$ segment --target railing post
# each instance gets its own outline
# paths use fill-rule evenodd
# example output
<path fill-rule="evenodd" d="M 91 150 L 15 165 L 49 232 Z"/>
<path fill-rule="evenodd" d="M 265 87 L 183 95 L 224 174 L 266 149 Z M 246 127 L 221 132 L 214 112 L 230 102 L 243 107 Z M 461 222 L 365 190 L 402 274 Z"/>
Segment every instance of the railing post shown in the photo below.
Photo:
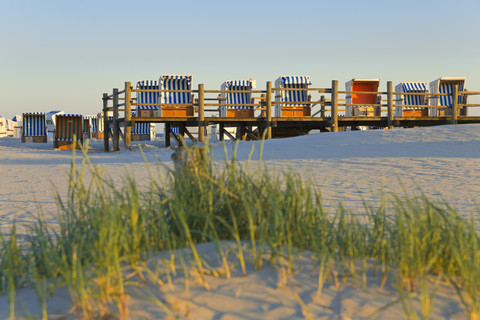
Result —
<path fill-rule="evenodd" d="M 322 119 L 325 118 L 325 96 L 322 95 L 320 100 L 321 102 L 320 116 Z"/>
<path fill-rule="evenodd" d="M 387 98 L 388 118 L 388 127 L 389 129 L 393 129 L 394 127 L 394 120 L 393 101 L 393 88 L 392 81 L 388 81 L 387 84 Z"/>
<path fill-rule="evenodd" d="M 102 98 L 103 102 L 103 123 L 104 123 L 103 127 L 104 137 L 103 136 L 104 142 L 104 151 L 108 152 L 109 150 L 109 130 L 108 115 L 108 94 L 104 93 Z M 97 135 L 99 132 L 98 127 L 97 129 Z"/>
<path fill-rule="evenodd" d="M 118 101 L 119 96 L 118 92 L 118 88 L 114 88 L 116 89 L 113 89 L 113 150 L 118 152 L 119 148 L 119 124 L 118 119 L 119 115 L 118 106 Z"/>
<path fill-rule="evenodd" d="M 199 84 L 198 87 L 198 134 L 199 142 L 204 142 L 205 138 L 205 127 L 204 106 L 204 84 Z"/>
<path fill-rule="evenodd" d="M 332 124 L 331 131 L 334 132 L 338 132 L 338 80 L 332 80 L 332 84 L 331 103 L 331 110 Z"/>
<path fill-rule="evenodd" d="M 272 84 L 269 80 L 266 84 L 266 112 L 266 124 L 267 134 L 266 138 L 268 139 L 272 139 L 272 127 L 271 129 L 272 123 L 272 117 L 271 113 L 272 101 Z"/>
<path fill-rule="evenodd" d="M 455 84 L 453 89 L 452 96 L 453 99 L 451 107 L 451 123 L 453 124 L 457 124 L 458 112 L 458 95 L 459 97 L 458 90 L 458 84 Z"/>
<path fill-rule="evenodd" d="M 131 145 L 131 134 L 132 130 L 131 119 L 131 83 L 129 82 L 125 82 L 125 123 L 124 121 L 125 135 L 124 146 L 126 147 Z"/>

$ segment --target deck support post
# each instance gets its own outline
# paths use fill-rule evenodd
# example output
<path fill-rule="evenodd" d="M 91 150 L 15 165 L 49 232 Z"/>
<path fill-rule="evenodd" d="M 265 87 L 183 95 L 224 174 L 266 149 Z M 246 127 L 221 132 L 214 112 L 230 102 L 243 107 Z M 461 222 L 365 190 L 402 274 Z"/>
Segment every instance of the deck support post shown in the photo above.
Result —
<path fill-rule="evenodd" d="M 171 127 L 169 122 L 166 122 L 165 125 L 164 129 L 165 131 L 164 135 L 165 141 L 165 145 L 168 149 L 171 145 L 170 134 L 170 127 Z"/>
<path fill-rule="evenodd" d="M 331 115 L 332 121 L 331 128 L 331 132 L 338 132 L 338 80 L 332 80 L 332 84 L 331 103 Z"/>
<path fill-rule="evenodd" d="M 224 123 L 220 123 L 219 126 L 219 139 L 220 141 L 224 141 Z"/>
<path fill-rule="evenodd" d="M 205 138 L 205 127 L 204 106 L 204 84 L 199 84 L 198 87 L 198 138 L 199 142 L 204 142 Z"/>
<path fill-rule="evenodd" d="M 267 133 L 266 138 L 268 139 L 272 139 L 272 127 L 271 129 L 272 123 L 272 117 L 271 113 L 272 101 L 272 84 L 269 80 L 266 84 L 266 104 L 265 102 L 266 108 L 266 127 Z"/>
<path fill-rule="evenodd" d="M 389 129 L 393 129 L 394 127 L 394 120 L 393 101 L 393 88 L 392 81 L 388 81 L 387 84 L 387 97 L 388 117 L 388 127 Z"/>
<path fill-rule="evenodd" d="M 457 124 L 458 114 L 458 95 L 459 97 L 458 90 L 458 84 L 455 84 L 453 89 L 452 96 L 453 102 L 452 100 L 451 111 L 451 124 Z"/>
<path fill-rule="evenodd" d="M 113 89 L 113 150 L 115 151 L 119 151 L 119 123 L 118 119 L 119 115 L 119 110 L 118 103 L 119 99 L 118 88 L 114 88 L 116 89 Z"/>
<path fill-rule="evenodd" d="M 131 83 L 129 82 L 125 82 L 125 117 L 124 126 L 125 130 L 124 145 L 126 147 L 131 145 L 131 134 L 132 130 L 131 119 Z"/>
<path fill-rule="evenodd" d="M 102 98 L 103 102 L 103 126 L 104 138 L 103 136 L 104 142 L 104 151 L 107 152 L 109 151 L 109 134 L 110 128 L 109 130 L 108 116 L 107 118 L 108 112 L 108 94 L 104 93 Z M 97 135 L 99 131 L 98 129 L 100 128 L 97 128 Z"/>

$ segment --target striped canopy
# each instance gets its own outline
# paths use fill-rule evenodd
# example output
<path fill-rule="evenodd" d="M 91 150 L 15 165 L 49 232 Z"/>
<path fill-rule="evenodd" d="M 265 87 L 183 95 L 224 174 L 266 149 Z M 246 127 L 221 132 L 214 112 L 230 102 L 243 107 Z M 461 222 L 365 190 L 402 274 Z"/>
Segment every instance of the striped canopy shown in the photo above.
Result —
<path fill-rule="evenodd" d="M 46 117 L 45 113 L 23 113 L 23 127 L 22 131 L 24 136 L 46 136 Z"/>
<path fill-rule="evenodd" d="M 191 90 L 192 80 L 192 75 L 162 75 L 160 79 L 160 83 L 159 85 L 161 90 Z M 192 103 L 191 92 L 160 92 L 160 103 L 175 104 L 188 104 Z"/>
<path fill-rule="evenodd" d="M 310 76 L 280 76 L 275 82 L 275 88 L 289 88 L 298 89 L 303 88 L 307 89 L 310 84 L 311 86 Z M 306 102 L 308 98 L 308 90 L 296 90 L 292 91 L 288 90 L 283 90 L 275 92 L 276 101 L 287 102 L 293 102 L 297 101 L 302 102 Z M 287 104 L 281 106 L 307 106 L 309 105 Z"/>
<path fill-rule="evenodd" d="M 222 92 L 221 96 L 222 100 L 222 103 L 231 104 L 251 104 L 251 92 L 242 92 L 228 93 Z M 230 90 L 235 91 L 248 91 L 252 90 L 253 84 L 251 80 L 233 80 L 235 81 L 228 80 L 221 85 L 221 89 L 226 91 Z M 253 109 L 253 106 L 227 106 L 228 109 Z"/>
<path fill-rule="evenodd" d="M 85 115 L 87 116 L 83 116 L 84 122 L 84 128 L 83 128 L 85 133 L 89 133 L 89 129 L 92 132 L 97 132 L 92 130 L 95 123 L 95 129 L 96 127 L 96 116 L 92 115 Z M 86 125 L 87 124 L 89 125 Z"/>
<path fill-rule="evenodd" d="M 439 93 L 443 93 L 452 94 L 454 90 L 454 86 L 458 83 L 458 91 L 463 91 L 464 89 L 464 85 L 465 81 L 460 80 L 458 81 L 441 81 L 439 87 Z M 447 95 L 449 96 L 440 96 L 440 106 L 451 106 L 453 102 L 452 95 Z M 458 98 L 458 102 L 459 104 L 463 103 L 463 98 L 461 94 Z"/>
<path fill-rule="evenodd" d="M 155 104 L 158 103 L 158 99 L 159 93 L 157 92 L 137 92 L 137 103 Z M 136 87 L 137 89 L 152 90 L 159 90 L 158 82 L 153 80 L 145 80 L 143 81 L 138 81 Z M 138 105 L 136 110 L 150 109 L 157 110 L 159 106 Z"/>
<path fill-rule="evenodd" d="M 132 134 L 150 134 L 150 123 L 135 123 L 135 124 L 132 128 Z M 132 112 L 132 116 L 135 117 L 135 112 Z"/>
<path fill-rule="evenodd" d="M 415 93 L 420 93 L 427 92 L 427 82 L 403 82 L 396 86 L 395 91 L 399 92 L 409 93 L 407 92 Z M 413 95 L 403 94 L 403 99 L 400 95 L 399 97 L 401 101 L 397 101 L 402 104 L 407 105 L 426 105 L 426 97 L 422 95 Z"/>
<path fill-rule="evenodd" d="M 82 115 L 76 114 L 62 114 L 56 116 L 56 120 L 55 141 L 74 141 L 74 135 L 77 141 L 83 141 L 82 129 L 83 131 L 83 119 Z"/>

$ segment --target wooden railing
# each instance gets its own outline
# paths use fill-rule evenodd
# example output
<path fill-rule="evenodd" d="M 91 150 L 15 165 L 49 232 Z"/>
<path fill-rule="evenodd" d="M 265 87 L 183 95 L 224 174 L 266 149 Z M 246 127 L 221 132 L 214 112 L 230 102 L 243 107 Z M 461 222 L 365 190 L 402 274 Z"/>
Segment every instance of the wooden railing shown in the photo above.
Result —
<path fill-rule="evenodd" d="M 119 150 L 119 141 L 121 136 L 126 147 L 131 144 L 131 129 L 136 120 L 131 118 L 132 107 L 135 111 L 139 105 L 146 106 L 188 106 L 184 104 L 175 104 L 159 103 L 151 104 L 136 102 L 132 96 L 132 92 L 187 92 L 192 94 L 192 103 L 187 105 L 193 107 L 197 115 L 193 117 L 188 117 L 189 123 L 194 122 L 198 124 L 198 140 L 203 143 L 205 128 L 208 124 L 205 120 L 205 113 L 220 113 L 220 108 L 227 107 L 245 106 L 253 107 L 255 111 L 262 111 L 256 118 L 255 124 L 266 130 L 266 138 L 270 139 L 272 135 L 272 105 L 292 104 L 292 102 L 286 102 L 274 101 L 275 93 L 283 90 L 288 91 L 305 90 L 311 93 L 321 94 L 320 99 L 313 101 L 295 101 L 294 105 L 303 105 L 320 108 L 316 112 L 312 112 L 311 119 L 328 120 L 330 125 L 330 131 L 338 132 L 340 113 L 348 107 L 379 107 L 382 115 L 386 113 L 388 128 L 393 128 L 396 118 L 394 112 L 395 107 L 410 108 L 427 108 L 450 109 L 448 119 L 453 125 L 458 122 L 458 112 L 460 108 L 480 107 L 480 104 L 458 103 L 458 97 L 463 96 L 480 95 L 480 92 L 466 90 L 461 92 L 456 84 L 451 94 L 434 93 L 394 92 L 391 81 L 387 82 L 387 92 L 339 91 L 337 80 L 333 80 L 330 88 L 272 88 L 272 82 L 266 82 L 266 90 L 205 90 L 204 85 L 199 83 L 197 90 L 169 90 L 135 89 L 131 86 L 131 82 L 125 82 L 124 90 L 113 89 L 113 93 L 109 95 L 105 93 L 103 97 L 104 144 L 105 150 L 109 150 L 109 140 L 111 135 L 113 143 L 113 150 Z M 443 96 L 452 96 L 452 106 L 412 105 L 394 104 L 394 95 L 415 95 L 424 96 L 426 101 Z M 339 99 L 341 95 L 347 96 L 353 94 L 370 94 L 379 96 L 380 100 L 374 104 L 347 104 L 345 99 Z M 252 94 L 252 103 L 242 104 L 225 103 L 219 96 L 223 93 L 236 93 L 234 92 L 248 93 Z M 186 122 L 186 118 L 179 119 L 162 117 L 156 117 L 151 119 L 141 118 L 137 121 L 145 122 Z M 209 118 L 210 122 L 221 122 L 225 118 L 217 117 L 215 119 Z M 352 117 L 358 120 L 367 119 L 367 117 Z M 308 119 L 299 119 L 295 118 L 296 121 L 308 121 Z M 120 129 L 121 123 L 124 128 L 124 134 Z M 325 95 L 330 95 L 330 99 L 325 98 Z M 218 95 L 211 98 L 212 94 Z M 108 118 L 111 113 L 113 118 Z M 112 105 L 108 106 L 111 100 Z"/>

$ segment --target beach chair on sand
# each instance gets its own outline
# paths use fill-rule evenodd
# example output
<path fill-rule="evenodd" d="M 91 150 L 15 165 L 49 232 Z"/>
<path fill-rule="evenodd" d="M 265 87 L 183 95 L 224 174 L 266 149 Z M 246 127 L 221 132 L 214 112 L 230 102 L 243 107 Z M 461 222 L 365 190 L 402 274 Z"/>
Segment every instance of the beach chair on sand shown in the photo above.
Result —
<path fill-rule="evenodd" d="M 131 140 L 134 141 L 147 141 L 151 140 L 150 135 L 150 123 L 140 123 L 136 122 L 134 126 L 132 126 L 131 136 Z M 132 119 L 134 120 L 135 116 L 135 112 L 132 112 Z"/>
<path fill-rule="evenodd" d="M 22 119 L 23 123 L 21 142 L 46 143 L 47 141 L 46 118 L 46 113 L 23 113 Z"/>
<path fill-rule="evenodd" d="M 244 92 L 222 92 L 220 104 L 235 104 L 235 106 L 221 106 L 220 111 L 220 117 L 230 117 L 239 118 L 254 117 L 254 106 L 248 106 L 248 104 L 253 104 L 253 100 L 251 91 L 255 86 L 255 81 L 251 80 L 228 80 L 221 85 L 221 91 L 246 91 Z"/>
<path fill-rule="evenodd" d="M 367 105 L 376 104 L 380 104 L 380 96 L 376 94 L 351 93 L 346 95 L 346 104 L 355 104 L 359 106 L 345 106 L 345 117 L 381 117 L 381 107 L 369 106 Z M 361 79 L 355 78 L 345 83 L 346 92 L 377 92 L 381 81 L 378 79 Z M 363 103 L 367 106 L 362 106 Z"/>
<path fill-rule="evenodd" d="M 396 117 L 424 117 L 428 116 L 428 107 L 419 107 L 422 106 L 426 106 L 427 102 L 426 95 L 413 95 L 407 93 L 427 93 L 428 91 L 426 82 L 400 82 L 395 88 L 395 92 L 403 94 L 397 94 L 394 104 L 399 105 L 403 105 L 406 107 L 396 107 L 394 115 Z"/>
<path fill-rule="evenodd" d="M 281 76 L 275 80 L 275 88 L 305 89 L 306 90 L 287 90 L 275 91 L 275 102 L 306 102 L 311 101 L 311 97 L 308 93 L 308 88 L 311 84 L 309 76 Z M 287 103 L 289 104 L 275 104 L 275 117 L 311 117 L 311 105 L 309 104 Z"/>
<path fill-rule="evenodd" d="M 169 104 L 167 105 L 162 105 L 159 112 L 161 117 L 193 117 L 194 113 L 192 89 L 192 75 L 162 75 L 159 80 L 159 86 L 161 90 L 187 90 L 187 92 L 160 92 L 159 98 L 160 104 Z M 182 131 L 186 132 L 190 137 L 191 135 L 184 126 L 181 131 L 180 128 L 172 125 L 168 134 L 172 134 L 178 142 L 179 141 L 178 134 Z"/>
<path fill-rule="evenodd" d="M 140 91 L 142 92 L 137 92 L 137 103 L 142 104 L 137 106 L 137 111 L 136 116 L 141 117 L 158 117 L 159 113 L 159 107 L 150 104 L 157 104 L 159 101 L 159 92 L 144 92 Z M 158 82 L 153 80 L 145 80 L 143 81 L 138 81 L 136 87 L 137 89 L 146 90 L 159 90 Z"/>
<path fill-rule="evenodd" d="M 59 149 L 71 149 L 75 148 L 80 149 L 83 142 L 83 119 L 82 115 L 76 114 L 62 114 L 56 116 L 56 126 L 54 140 L 54 148 Z"/>
<path fill-rule="evenodd" d="M 92 115 L 87 115 L 83 117 L 83 138 L 84 140 L 93 138 L 92 137 L 93 129 L 93 123 L 96 122 L 96 116 Z"/>
<path fill-rule="evenodd" d="M 446 96 L 432 97 L 430 100 L 430 106 L 437 106 L 446 107 L 448 108 L 430 108 L 430 116 L 451 116 L 451 110 L 449 107 L 451 107 L 453 103 L 453 99 L 451 95 L 453 92 L 455 85 L 458 85 L 458 91 L 460 92 L 464 91 L 465 87 L 465 83 L 466 79 L 461 77 L 442 77 L 431 82 L 430 83 L 430 93 L 433 94 L 437 93 L 450 94 Z M 466 95 L 460 94 L 458 98 L 458 104 L 462 104 L 467 103 Z M 462 107 L 459 111 L 459 116 L 467 116 L 467 107 Z"/>

